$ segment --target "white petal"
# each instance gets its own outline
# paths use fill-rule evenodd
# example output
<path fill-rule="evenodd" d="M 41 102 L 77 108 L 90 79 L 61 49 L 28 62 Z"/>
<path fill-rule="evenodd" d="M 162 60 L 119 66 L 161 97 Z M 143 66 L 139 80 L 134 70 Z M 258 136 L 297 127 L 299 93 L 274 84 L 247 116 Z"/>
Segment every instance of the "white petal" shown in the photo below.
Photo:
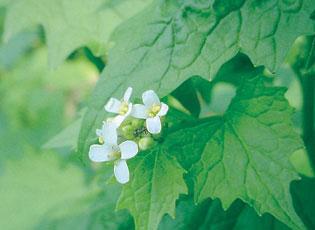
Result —
<path fill-rule="evenodd" d="M 133 105 L 134 104 L 130 103 L 128 105 L 128 110 L 125 115 L 126 117 L 130 115 L 132 111 Z"/>
<path fill-rule="evenodd" d="M 152 106 L 154 104 L 158 104 L 156 105 L 160 104 L 160 102 L 159 98 L 156 93 L 152 90 L 147 90 L 149 91 L 145 91 L 142 95 L 142 99 L 145 106 L 146 105 L 148 107 Z"/>
<path fill-rule="evenodd" d="M 129 159 L 135 156 L 138 152 L 138 145 L 133 141 L 128 141 L 130 140 L 126 141 L 125 141 L 119 145 L 120 150 L 121 154 L 121 159 Z"/>
<path fill-rule="evenodd" d="M 104 122 L 102 129 L 102 133 L 105 144 L 106 143 L 113 145 L 117 145 L 117 127 L 116 123 L 112 122 Z"/>
<path fill-rule="evenodd" d="M 89 157 L 92 161 L 97 162 L 102 162 L 112 160 L 109 157 L 109 152 L 110 154 L 112 150 L 110 146 L 106 145 L 99 145 L 95 144 L 90 146 L 89 155 Z"/>
<path fill-rule="evenodd" d="M 96 129 L 96 135 L 99 137 L 103 137 L 103 130 L 101 129 Z"/>
<path fill-rule="evenodd" d="M 127 164 L 125 160 L 120 160 L 116 162 L 114 166 L 114 173 L 116 178 L 119 183 L 124 184 L 128 182 L 129 180 L 129 170 Z"/>
<path fill-rule="evenodd" d="M 168 105 L 162 102 L 161 104 L 161 108 L 158 114 L 156 115 L 161 116 L 167 115 L 165 114 L 167 113 L 169 108 L 168 109 Z"/>
<path fill-rule="evenodd" d="M 142 119 L 146 119 L 148 117 L 147 113 L 147 109 L 145 105 L 139 104 L 135 104 L 132 109 L 131 116 L 132 116 L 136 118 Z"/>
<path fill-rule="evenodd" d="M 117 115 L 117 116 L 113 118 L 112 122 L 118 127 L 120 126 L 122 122 L 126 119 L 126 116 L 124 115 Z"/>
<path fill-rule="evenodd" d="M 119 99 L 114 98 L 110 98 L 106 105 L 105 106 L 105 110 L 108 112 L 114 113 L 118 113 L 121 105 L 121 101 L 117 100 Z"/>
<path fill-rule="evenodd" d="M 124 94 L 123 100 L 127 102 L 128 102 L 131 96 L 132 92 L 132 88 L 130 87 L 128 87 Z"/>
<path fill-rule="evenodd" d="M 127 110 L 126 114 L 122 115 L 118 115 L 115 117 L 111 119 L 111 123 L 116 124 L 114 125 L 118 128 L 127 117 L 131 114 L 133 106 L 132 107 L 132 103 L 129 103 L 128 108 L 128 112 Z"/>
<path fill-rule="evenodd" d="M 148 131 L 152 134 L 156 134 L 160 133 L 161 129 L 161 124 L 159 116 L 158 116 L 151 118 L 147 118 L 146 121 L 146 126 Z"/>

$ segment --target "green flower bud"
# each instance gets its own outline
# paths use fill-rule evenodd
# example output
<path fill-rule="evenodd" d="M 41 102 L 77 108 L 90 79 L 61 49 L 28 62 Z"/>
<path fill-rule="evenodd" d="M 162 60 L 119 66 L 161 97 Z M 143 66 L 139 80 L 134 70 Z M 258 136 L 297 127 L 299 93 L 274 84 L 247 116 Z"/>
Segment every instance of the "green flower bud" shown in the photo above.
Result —
<path fill-rule="evenodd" d="M 142 150 L 146 150 L 153 146 L 154 142 L 153 138 L 149 137 L 144 137 L 140 139 L 138 143 L 140 149 Z"/>
<path fill-rule="evenodd" d="M 121 127 L 121 131 L 123 136 L 127 139 L 132 139 L 134 138 L 133 133 L 134 128 L 130 125 L 128 124 L 129 125 L 125 125 Z"/>
<path fill-rule="evenodd" d="M 122 126 L 132 125 L 132 121 L 131 123 L 132 120 L 129 118 L 128 118 L 124 120 L 121 125 Z"/>
<path fill-rule="evenodd" d="M 132 119 L 131 121 L 131 125 L 136 129 L 142 126 L 143 126 L 144 122 L 144 120 L 138 119 Z"/>

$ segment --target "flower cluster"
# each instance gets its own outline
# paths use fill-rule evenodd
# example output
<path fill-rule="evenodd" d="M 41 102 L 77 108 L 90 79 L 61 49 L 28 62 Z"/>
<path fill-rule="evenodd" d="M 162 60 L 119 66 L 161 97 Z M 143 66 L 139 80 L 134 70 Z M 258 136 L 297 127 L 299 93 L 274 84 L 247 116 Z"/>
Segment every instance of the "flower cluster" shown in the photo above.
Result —
<path fill-rule="evenodd" d="M 143 104 L 133 104 L 130 100 L 132 93 L 132 89 L 130 86 L 125 92 L 123 98 L 120 100 L 111 97 L 105 106 L 105 111 L 116 114 L 116 116 L 108 119 L 103 122 L 102 128 L 96 130 L 96 134 L 98 137 L 99 144 L 94 144 L 90 146 L 89 157 L 93 162 L 99 162 L 114 161 L 114 174 L 118 182 L 123 184 L 129 182 L 129 170 L 126 161 L 136 155 L 140 149 L 146 149 L 153 141 L 150 136 L 161 133 L 162 125 L 161 117 L 165 116 L 168 110 L 168 106 L 164 103 L 160 101 L 156 93 L 152 90 L 145 91 L 142 95 Z"/>

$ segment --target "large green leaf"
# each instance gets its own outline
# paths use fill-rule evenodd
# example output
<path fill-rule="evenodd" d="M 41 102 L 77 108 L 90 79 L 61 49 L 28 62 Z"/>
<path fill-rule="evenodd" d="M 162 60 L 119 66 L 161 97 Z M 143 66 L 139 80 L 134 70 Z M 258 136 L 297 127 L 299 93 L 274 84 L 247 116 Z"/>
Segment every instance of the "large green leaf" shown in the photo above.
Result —
<path fill-rule="evenodd" d="M 189 79 L 186 81 L 172 93 L 172 97 L 173 95 L 190 113 L 196 117 L 198 117 L 200 113 L 200 105 L 197 93 L 197 90 L 192 79 Z"/>
<path fill-rule="evenodd" d="M 313 178 L 303 178 L 302 180 L 294 182 L 292 188 L 292 193 L 294 200 L 295 207 L 299 215 L 300 215 L 308 229 L 315 229 L 315 200 L 314 196 L 315 192 L 315 179 Z"/>
<path fill-rule="evenodd" d="M 122 24 L 113 35 L 113 40 L 116 44 L 110 51 L 108 64 L 98 83 L 90 103 L 89 110 L 84 118 L 79 141 L 79 150 L 85 157 L 93 138 L 96 127 L 100 125 L 105 116 L 103 107 L 110 96 L 120 96 L 128 86 L 132 86 L 137 98 L 143 90 L 154 89 L 161 96 L 166 95 L 175 89 L 183 82 L 191 76 L 199 75 L 209 80 L 213 77 L 220 67 L 239 52 L 243 52 L 249 56 L 255 65 L 265 65 L 272 70 L 279 66 L 294 40 L 301 34 L 311 34 L 314 30 L 314 23 L 309 17 L 315 7 L 314 1 L 310 0 L 290 2 L 273 0 L 263 1 L 250 0 L 238 1 L 231 0 L 219 1 L 197 0 L 183 1 L 170 0 L 172 1 L 156 1 L 136 16 Z"/>
<path fill-rule="evenodd" d="M 7 15 L 5 23 L 5 31 L 4 36 L 5 40 L 9 40 L 13 36 L 22 30 L 37 25 L 43 25 L 46 35 L 48 47 L 49 62 L 52 67 L 60 65 L 69 54 L 76 49 L 83 46 L 88 46 L 94 51 L 95 55 L 103 55 L 108 47 L 109 38 L 113 30 L 123 21 L 132 16 L 148 4 L 151 0 L 123 0 L 119 1 L 107 0 L 96 0 L 92 1 L 80 0 L 73 1 L 61 0 L 12 0 L 8 2 L 7 11 Z"/>
<path fill-rule="evenodd" d="M 183 229 L 181 230 L 195 229 L 204 230 L 202 229 L 228 230 L 232 229 L 237 230 L 251 230 L 255 229 L 262 230 L 266 229 L 281 230 L 286 230 L 290 229 L 267 213 L 259 217 L 254 209 L 245 204 L 239 200 L 235 201 L 228 210 L 224 211 L 221 206 L 220 202 L 216 200 L 211 201 L 208 199 L 196 206 L 190 197 L 184 196 L 178 200 L 176 207 L 176 218 L 174 219 L 167 215 L 162 220 L 158 228 L 162 230 L 173 229 Z M 308 229 L 314 229 L 314 214 L 315 200 L 313 197 L 315 185 L 314 179 L 304 178 L 302 180 L 293 182 L 291 190 L 295 207 Z"/>
<path fill-rule="evenodd" d="M 221 199 L 224 209 L 227 209 L 235 199 L 239 198 L 254 207 L 259 214 L 267 212 L 294 229 L 303 229 L 303 224 L 295 213 L 289 189 L 291 181 L 299 178 L 289 160 L 292 153 L 303 146 L 301 139 L 295 132 L 291 121 L 292 109 L 284 98 L 285 88 L 265 87 L 263 77 L 257 76 L 244 80 L 224 117 L 223 121 L 210 138 L 199 160 L 193 167 L 192 172 L 194 179 L 195 200 L 199 202 L 208 197 Z"/>
<path fill-rule="evenodd" d="M 246 0 L 233 1 L 229 0 L 210 2 L 206 0 L 200 1 L 156 1 L 147 9 L 137 16 L 122 25 L 113 38 L 116 44 L 110 53 L 110 59 L 106 73 L 108 80 L 115 79 L 125 88 L 125 78 L 129 80 L 127 84 L 135 85 L 142 84 L 149 85 L 163 95 L 171 91 L 184 80 L 194 75 L 199 75 L 207 79 L 211 79 L 221 66 L 240 51 L 248 55 L 255 65 L 265 65 L 273 70 L 281 64 L 292 43 L 299 35 L 314 32 L 314 24 L 309 16 L 315 8 L 314 2 L 310 0 L 289 3 L 285 1 L 279 2 L 275 0 L 264 1 Z"/>
<path fill-rule="evenodd" d="M 131 213 L 134 216 L 136 229 L 156 229 L 161 219 L 165 213 L 167 213 L 174 217 L 175 215 L 175 202 L 180 193 L 187 193 L 187 188 L 183 178 L 184 169 L 180 167 L 175 158 L 170 155 L 167 150 L 163 147 L 157 147 L 149 151 L 143 152 L 134 159 L 128 162 L 132 175 L 129 183 L 123 187 L 122 193 L 117 205 L 118 209 L 128 208 Z"/>
<path fill-rule="evenodd" d="M 202 230 L 243 230 L 250 230 L 257 229 L 262 230 L 266 229 L 281 230 L 288 230 L 289 228 L 268 214 L 259 217 L 254 210 L 239 200 L 233 203 L 229 209 L 225 211 L 222 208 L 221 203 L 217 200 L 207 200 L 196 206 L 191 198 L 187 197 L 182 197 L 179 201 L 176 207 L 176 217 L 174 220 L 169 216 L 165 216 L 162 220 L 159 226 L 159 230 L 166 230 L 170 229 L 183 230 L 195 229 Z"/>
<path fill-rule="evenodd" d="M 173 229 L 180 230 L 196 229 L 203 230 L 210 229 L 221 230 L 225 230 L 232 229 L 238 217 L 244 206 L 241 202 L 236 202 L 228 211 L 224 211 L 221 206 L 220 202 L 217 200 L 213 201 L 207 200 L 198 205 L 195 205 L 193 199 L 189 197 L 182 197 L 179 201 L 176 207 L 176 218 L 174 219 L 170 218 L 170 216 L 165 216 L 162 220 L 159 226 L 159 230 L 169 230 Z"/>

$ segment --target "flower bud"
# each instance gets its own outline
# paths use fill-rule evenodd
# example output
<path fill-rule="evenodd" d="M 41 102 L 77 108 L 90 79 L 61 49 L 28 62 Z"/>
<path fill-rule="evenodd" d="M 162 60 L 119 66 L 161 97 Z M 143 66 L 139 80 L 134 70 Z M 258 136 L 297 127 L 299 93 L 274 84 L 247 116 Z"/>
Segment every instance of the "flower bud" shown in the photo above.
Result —
<path fill-rule="evenodd" d="M 143 126 L 144 122 L 143 120 L 139 119 L 132 119 L 131 121 L 131 125 L 136 129 L 142 126 Z"/>
<path fill-rule="evenodd" d="M 144 137 L 140 139 L 138 143 L 140 149 L 142 150 L 146 150 L 152 146 L 153 146 L 154 142 L 154 140 L 150 137 Z"/>
<path fill-rule="evenodd" d="M 125 125 L 121 127 L 122 135 L 127 139 L 132 139 L 134 138 L 133 133 L 134 128 L 130 125 Z"/>

